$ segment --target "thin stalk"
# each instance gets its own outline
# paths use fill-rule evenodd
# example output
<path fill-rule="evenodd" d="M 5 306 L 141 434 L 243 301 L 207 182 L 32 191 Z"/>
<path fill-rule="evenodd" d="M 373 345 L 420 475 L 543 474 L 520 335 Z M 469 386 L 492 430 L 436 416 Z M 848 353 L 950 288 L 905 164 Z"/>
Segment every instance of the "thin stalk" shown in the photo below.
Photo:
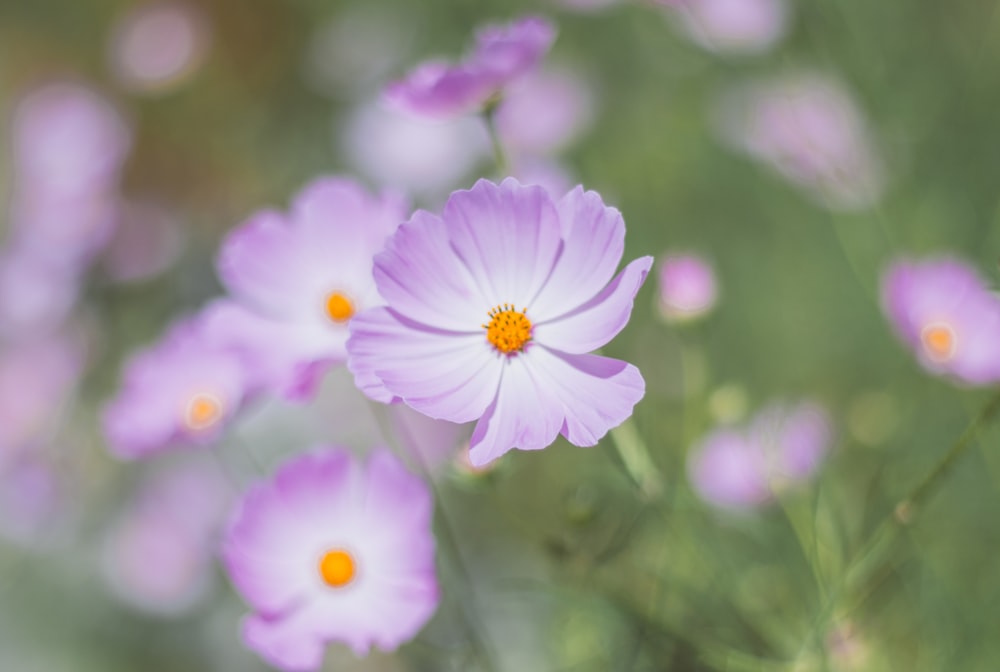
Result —
<path fill-rule="evenodd" d="M 486 672 L 498 672 L 492 647 L 485 635 L 485 627 L 479 617 L 476 605 L 477 600 L 475 585 L 464 561 L 453 526 L 443 504 L 443 498 L 425 461 L 422 451 L 415 447 L 412 453 L 424 479 L 438 504 L 438 524 L 439 540 L 443 543 L 464 586 L 461 594 L 466 597 L 457 599 L 464 617 L 470 643 Z M 399 433 L 406 430 L 400 427 L 396 432 L 386 417 L 386 406 L 370 403 L 374 415 L 385 436 L 397 437 L 397 447 L 400 443 L 399 438 L 408 439 L 412 437 L 398 437 Z M 412 440 L 409 445 L 416 445 Z"/>
<path fill-rule="evenodd" d="M 817 616 L 812 636 L 803 644 L 803 649 L 819 638 L 821 628 L 829 621 L 843 594 L 865 583 L 883 567 L 894 549 L 902 527 L 911 523 L 921 507 L 942 483 L 961 457 L 965 454 L 988 424 L 1000 414 L 1000 391 L 998 391 L 975 417 L 933 468 L 909 494 L 901 500 L 876 528 L 861 547 L 849 565 L 841 581 L 831 592 L 825 606 Z M 850 611 L 859 608 L 875 590 L 867 590 L 850 607 Z"/>
<path fill-rule="evenodd" d="M 496 168 L 499 178 L 503 178 L 509 175 L 510 171 L 510 164 L 497 130 L 495 116 L 499 101 L 487 103 L 481 115 L 485 125 L 491 142 Z"/>

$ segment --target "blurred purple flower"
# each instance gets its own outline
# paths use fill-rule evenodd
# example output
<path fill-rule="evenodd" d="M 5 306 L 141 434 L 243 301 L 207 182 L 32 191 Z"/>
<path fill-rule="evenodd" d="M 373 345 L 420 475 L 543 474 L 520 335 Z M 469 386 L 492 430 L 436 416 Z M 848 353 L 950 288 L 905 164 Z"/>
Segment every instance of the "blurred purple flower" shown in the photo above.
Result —
<path fill-rule="evenodd" d="M 760 53 L 770 48 L 784 36 L 788 22 L 788 9 L 785 0 L 674 0 L 660 3 L 672 6 L 682 26 L 693 41 L 703 48 L 721 53 L 746 54 Z"/>
<path fill-rule="evenodd" d="M 109 102 L 91 89 L 73 83 L 57 83 L 38 88 L 23 97 L 16 108 L 12 126 L 14 185 L 11 195 L 11 239 L 16 246 L 49 263 L 58 263 L 72 270 L 79 270 L 110 238 L 116 219 L 119 172 L 131 145 L 131 133 L 123 118 Z"/>
<path fill-rule="evenodd" d="M 476 34 L 476 50 L 458 66 L 441 61 L 429 61 L 419 66 L 404 79 L 390 84 L 385 91 L 386 98 L 391 104 L 417 115 L 444 118 L 481 110 L 513 81 L 533 69 L 548 51 L 555 38 L 555 27 L 541 17 L 524 17 L 508 25 L 489 25 Z"/>
<path fill-rule="evenodd" d="M 960 260 L 948 258 L 933 258 L 925 260 L 899 260 L 890 265 L 882 278 L 882 305 L 897 334 L 914 352 L 924 368 L 936 374 L 950 375 L 970 385 L 988 385 L 1000 381 L 1000 299 L 973 268 Z"/>
<path fill-rule="evenodd" d="M 773 404 L 763 409 L 745 427 L 717 429 L 701 439 L 693 449 L 688 461 L 688 475 L 694 489 L 707 502 L 721 507 L 734 509 L 753 508 L 771 500 L 776 490 L 809 480 L 819 468 L 832 443 L 832 426 L 828 415 L 822 407 L 809 401 L 793 405 Z"/>
<path fill-rule="evenodd" d="M 46 548 L 65 540 L 62 534 L 68 531 L 71 515 L 68 485 L 49 459 L 31 452 L 21 454 L 0 467 L 0 536 L 16 544 L 33 549 Z"/>
<path fill-rule="evenodd" d="M 489 138 L 482 124 L 471 118 L 458 118 L 439 120 L 419 118 L 379 104 L 370 104 L 359 108 L 346 124 L 341 134 L 341 142 L 352 163 L 359 171 L 379 184 L 417 194 L 447 194 L 482 160 L 490 154 Z"/>
<path fill-rule="evenodd" d="M 203 324 L 200 315 L 175 324 L 161 341 L 135 354 L 126 362 L 122 385 L 116 397 L 105 406 L 103 413 L 104 431 L 111 451 L 122 459 L 140 458 L 181 445 L 205 445 L 217 440 L 225 427 L 249 397 L 255 392 L 248 377 L 252 372 L 246 370 L 242 359 L 223 344 L 213 341 Z"/>
<path fill-rule="evenodd" d="M 41 87 L 25 95 L 17 105 L 13 122 L 14 166 L 18 180 L 28 182 L 53 194 L 73 195 L 117 186 L 118 173 L 131 145 L 131 133 L 123 118 L 113 106 L 95 91 L 76 83 L 57 83 Z"/>
<path fill-rule="evenodd" d="M 216 536 L 220 529 L 231 497 L 231 489 L 216 464 L 189 460 L 160 471 L 142 485 L 137 498 L 108 531 L 103 543 L 102 566 L 104 577 L 112 591 L 124 602 L 142 611 L 172 617 L 186 612 L 198 604 L 210 587 L 214 566 Z"/>
<path fill-rule="evenodd" d="M 177 2 L 153 2 L 134 6 L 117 21 L 109 46 L 109 58 L 113 74 L 121 85 L 134 92 L 162 92 L 175 88 L 193 74 L 201 64 L 208 49 L 209 35 L 205 18 L 194 6 Z"/>
<path fill-rule="evenodd" d="M 81 344 L 69 335 L 54 335 L 27 341 L 3 343 L 0 347 L 0 465 L 8 458 L 44 442 L 56 434 L 61 414 L 69 400 L 83 368 L 84 354 Z"/>
<path fill-rule="evenodd" d="M 532 155 L 556 153 L 570 144 L 592 121 L 594 104 L 592 94 L 583 80 L 570 71 L 550 69 L 529 73 L 510 86 L 496 112 L 497 128 L 505 149 L 515 155 L 527 154 Z"/>
<path fill-rule="evenodd" d="M 682 321 L 699 317 L 710 311 L 714 307 L 717 296 L 716 280 L 713 268 L 705 259 L 693 254 L 669 254 L 660 262 L 659 283 L 659 306 L 664 317 L 669 320 Z"/>
<path fill-rule="evenodd" d="M 79 294 L 80 279 L 76 270 L 51 261 L 37 258 L 31 251 L 15 246 L 0 252 L 0 336 L 13 340 L 32 338 L 57 330 L 70 314 Z"/>
<path fill-rule="evenodd" d="M 357 312 L 383 304 L 372 278 L 372 259 L 406 215 L 405 201 L 393 195 L 372 196 L 353 180 L 321 177 L 298 193 L 287 216 L 274 211 L 260 211 L 228 235 L 218 255 L 218 273 L 224 285 L 251 315 L 240 320 L 253 319 L 271 336 L 267 341 L 248 333 L 247 344 L 263 367 L 276 371 L 279 379 L 273 383 L 291 398 L 307 397 L 320 374 L 346 357 L 347 326 Z M 295 381 L 291 369 L 301 378 Z"/>
<path fill-rule="evenodd" d="M 255 612 L 244 621 L 243 638 L 247 645 L 274 666 L 284 670 L 316 670 L 321 667 L 327 642 L 346 643 L 360 657 L 374 645 L 389 652 L 416 635 L 437 608 L 439 597 L 434 558 L 434 539 L 431 529 L 433 501 L 428 488 L 385 451 L 375 452 L 363 466 L 344 449 L 324 448 L 288 461 L 271 481 L 256 486 L 246 495 L 228 527 L 223 544 L 223 560 L 233 583 Z"/>
<path fill-rule="evenodd" d="M 724 139 L 737 148 L 769 166 L 790 182 L 804 188 L 827 207 L 839 210 L 860 210 L 872 206 L 880 197 L 884 187 L 882 166 L 873 146 L 865 120 L 847 91 L 834 81 L 817 75 L 798 75 L 761 83 L 724 97 L 720 102 L 719 122 Z"/>
<path fill-rule="evenodd" d="M 470 190 L 453 193 L 440 217 L 420 210 L 396 232 L 375 262 L 375 281 L 388 306 L 367 311 L 352 320 L 348 364 L 363 392 L 383 402 L 399 398 L 425 415 L 454 422 L 478 421 L 471 439 L 471 461 L 478 466 L 488 463 L 513 448 L 532 450 L 549 446 L 560 432 L 574 445 L 594 445 L 610 429 L 625 420 L 644 393 L 644 382 L 638 370 L 627 362 L 586 354 L 608 343 L 628 322 L 634 298 L 653 261 L 649 256 L 634 261 L 612 279 L 623 252 L 625 228 L 619 211 L 605 206 L 598 194 L 577 188 L 556 202 L 542 187 L 526 187 L 510 177 L 499 186 L 482 179 Z"/>

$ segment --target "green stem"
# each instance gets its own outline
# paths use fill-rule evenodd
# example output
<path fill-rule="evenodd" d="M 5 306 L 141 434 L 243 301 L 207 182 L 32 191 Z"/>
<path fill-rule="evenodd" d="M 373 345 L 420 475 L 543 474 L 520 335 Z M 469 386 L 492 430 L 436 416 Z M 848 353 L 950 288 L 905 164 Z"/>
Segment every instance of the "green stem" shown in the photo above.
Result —
<path fill-rule="evenodd" d="M 474 582 L 463 558 L 451 520 L 445 509 L 442 495 L 425 461 L 423 453 L 415 447 L 412 454 L 438 506 L 437 527 L 438 539 L 446 549 L 456 572 L 464 585 L 461 595 L 457 600 L 462 611 L 470 643 L 486 672 L 497 672 L 494 652 L 485 634 L 485 627 L 478 615 L 476 590 Z M 397 448 L 401 448 L 399 439 L 408 440 L 410 445 L 417 446 L 411 437 L 399 437 L 388 418 L 386 406 L 372 402 L 370 406 L 373 414 L 384 435 L 391 436 L 396 439 Z M 400 432 L 406 431 L 400 427 Z"/>
<path fill-rule="evenodd" d="M 499 101 L 487 103 L 483 110 L 482 115 L 491 143 L 498 175 L 501 179 L 509 175 L 510 171 L 510 165 L 497 130 L 495 118 L 495 114 L 498 107 Z"/>
<path fill-rule="evenodd" d="M 855 555 L 842 579 L 830 595 L 824 607 L 817 617 L 812 635 L 803 646 L 808 646 L 809 641 L 816 642 L 821 635 L 821 627 L 828 623 L 845 592 L 850 592 L 866 584 L 883 569 L 896 545 L 902 527 L 912 522 L 914 516 L 959 460 L 963 456 L 985 428 L 1000 412 L 1000 391 L 998 391 L 975 417 L 936 465 L 914 489 L 896 505 L 891 513 L 885 517 Z M 862 606 L 875 589 L 867 589 L 847 610 L 852 611 Z"/>
<path fill-rule="evenodd" d="M 903 523 L 908 523 L 919 506 L 924 503 L 967 450 L 975 441 L 983 430 L 1000 412 L 1000 392 L 998 392 L 987 404 L 973 420 L 935 467 L 911 493 L 898 504 L 894 513 L 894 518 Z"/>

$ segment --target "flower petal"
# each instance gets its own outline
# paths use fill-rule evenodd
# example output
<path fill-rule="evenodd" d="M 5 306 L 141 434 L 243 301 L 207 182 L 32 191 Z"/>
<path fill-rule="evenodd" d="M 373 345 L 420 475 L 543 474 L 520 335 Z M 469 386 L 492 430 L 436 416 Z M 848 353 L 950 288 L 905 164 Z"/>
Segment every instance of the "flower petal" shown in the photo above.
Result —
<path fill-rule="evenodd" d="M 315 179 L 298 193 L 291 207 L 291 217 L 298 234 L 304 239 L 306 252 L 311 258 L 310 265 L 340 267 L 337 274 L 349 278 L 370 276 L 370 260 L 383 246 L 385 241 L 405 218 L 406 204 L 402 199 L 393 196 L 375 197 L 354 180 L 332 177 Z"/>
<path fill-rule="evenodd" d="M 515 304 L 518 308 L 529 305 L 542 288 L 551 273 L 562 243 L 558 213 L 548 194 L 541 186 L 521 186 L 514 178 L 507 178 L 499 186 L 481 178 L 470 190 L 454 192 L 444 208 L 443 216 L 454 250 L 465 264 L 488 301 L 485 311 L 501 303 Z"/>
<path fill-rule="evenodd" d="M 496 398 L 476 425 L 470 443 L 469 460 L 475 466 L 482 466 L 494 460 L 513 448 L 524 450 L 537 450 L 549 446 L 556 438 L 563 423 L 563 410 L 561 402 L 552 392 L 546 373 L 533 367 L 537 348 L 531 352 L 507 359 L 503 362 L 503 375 Z"/>
<path fill-rule="evenodd" d="M 434 418 L 463 423 L 478 418 L 495 395 L 500 375 L 499 356 L 489 345 L 484 334 L 458 334 L 436 330 L 413 321 L 389 309 L 379 308 L 363 312 L 350 322 L 351 335 L 348 341 L 349 367 L 362 391 L 375 393 L 380 398 L 398 396 L 415 409 Z M 372 385 L 372 375 L 381 382 L 384 390 Z"/>
<path fill-rule="evenodd" d="M 578 186 L 563 197 L 558 204 L 563 243 L 563 247 L 551 275 L 545 283 L 544 291 L 529 306 L 535 319 L 542 321 L 570 312 L 591 299 L 610 281 L 621 259 L 624 249 L 625 228 L 620 212 L 614 208 L 607 207 L 597 193 Z"/>
<path fill-rule="evenodd" d="M 637 368 L 623 361 L 594 355 L 567 355 L 539 347 L 531 351 L 533 367 L 544 375 L 553 395 L 559 399 L 565 419 L 560 433 L 576 446 L 594 446 L 610 429 L 619 425 L 632 414 L 634 406 L 644 395 L 645 383 Z"/>
<path fill-rule="evenodd" d="M 243 639 L 247 646 L 258 654 L 271 665 L 288 672 L 306 672 L 320 669 L 326 649 L 325 642 L 319 637 L 300 626 L 299 622 L 308 617 L 308 613 L 302 611 L 288 618 L 270 619 L 253 614 L 244 620 L 242 632 Z"/>
<path fill-rule="evenodd" d="M 386 249 L 375 258 L 374 278 L 381 296 L 402 314 L 413 320 L 432 325 L 440 329 L 462 332 L 478 332 L 491 306 L 490 299 L 477 290 L 476 283 L 465 266 L 450 247 L 445 223 L 439 218 L 424 211 L 417 211 L 409 221 L 402 225 L 386 245 Z"/>
<path fill-rule="evenodd" d="M 578 354 L 590 352 L 606 344 L 627 325 L 632 309 L 635 295 L 644 281 L 653 262 L 653 257 L 647 256 L 633 261 L 598 295 L 572 313 L 549 322 L 535 325 L 532 337 L 547 347 L 567 353 Z"/>
<path fill-rule="evenodd" d="M 256 214 L 228 235 L 221 245 L 217 261 L 217 271 L 222 282 L 231 293 L 264 313 L 277 317 L 288 315 L 292 307 L 288 299 L 302 295 L 304 286 L 310 286 L 306 273 L 310 265 L 301 263 L 306 248 L 297 237 L 291 235 L 287 222 L 281 214 L 273 211 L 263 211 Z"/>

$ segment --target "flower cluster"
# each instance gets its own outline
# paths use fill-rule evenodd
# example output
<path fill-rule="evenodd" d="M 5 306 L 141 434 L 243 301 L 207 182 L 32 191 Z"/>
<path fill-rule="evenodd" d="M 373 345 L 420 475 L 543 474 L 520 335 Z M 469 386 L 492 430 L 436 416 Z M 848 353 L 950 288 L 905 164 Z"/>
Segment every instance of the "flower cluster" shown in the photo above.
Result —
<path fill-rule="evenodd" d="M 182 447 L 216 445 L 248 405 L 265 398 L 312 403 L 325 373 L 346 362 L 359 390 L 378 402 L 402 404 L 430 419 L 428 428 L 396 413 L 397 428 L 456 446 L 458 433 L 435 424 L 475 422 L 467 459 L 479 468 L 512 449 L 539 450 L 563 436 L 571 443 L 589 447 L 630 416 L 646 387 L 640 372 L 630 363 L 593 354 L 627 326 L 635 297 L 652 265 L 652 257 L 640 257 L 617 272 L 624 251 L 625 227 L 621 213 L 581 186 L 559 194 L 509 178 L 498 184 L 487 180 L 451 194 L 439 215 L 421 209 L 410 215 L 406 201 L 391 190 L 376 195 L 348 176 L 316 178 L 295 196 L 287 212 L 264 210 L 254 214 L 224 237 L 215 266 L 227 294 L 172 325 L 164 337 L 127 360 L 119 393 L 104 409 L 104 426 L 110 449 L 122 459 L 144 458 Z M 429 489 L 386 452 L 375 452 L 363 468 L 343 449 L 325 448 L 289 460 L 274 477 L 245 494 L 226 531 L 223 555 L 232 581 L 255 611 L 242 630 L 246 644 L 275 666 L 289 670 L 318 669 L 328 640 L 348 643 L 360 656 L 373 645 L 390 651 L 416 634 L 433 613 L 438 603 Z M 143 608 L 168 612 L 188 608 L 200 583 L 183 583 L 185 567 L 200 566 L 202 538 L 160 505 L 121 522 L 109 544 L 108 565 L 114 589 Z M 468 63 L 443 72 L 437 84 L 390 87 L 390 95 L 422 111 L 453 111 L 483 105 L 514 79 L 532 70 L 555 34 L 548 22 L 532 18 L 480 32 L 478 50 Z M 155 529 L 177 542 L 171 545 L 179 572 L 156 583 L 130 579 L 132 568 L 156 540 L 140 532 Z M 441 462 L 442 449 L 417 436 L 406 436 L 414 461 L 428 471 Z M 572 130 L 558 138 L 525 136 L 524 145 L 544 153 L 567 141 Z M 503 134 L 514 139 L 526 126 L 513 106 L 503 116 Z M 163 591 L 176 584 L 177 601 L 169 601 Z"/>
<path fill-rule="evenodd" d="M 382 92 L 394 111 L 366 112 L 348 127 L 358 161 L 383 189 L 372 189 L 347 174 L 318 176 L 294 195 L 288 208 L 255 211 L 223 237 L 214 266 L 225 294 L 169 325 L 160 339 L 126 358 L 117 394 L 104 407 L 102 419 L 108 450 L 122 460 L 149 458 L 182 448 L 219 446 L 244 413 L 259 401 L 318 406 L 326 374 L 343 366 L 359 398 L 396 407 L 386 414 L 422 478 L 386 449 L 373 449 L 364 462 L 345 448 L 326 445 L 292 454 L 238 498 L 194 456 L 193 467 L 160 471 L 134 495 L 132 511 L 114 521 L 104 541 L 103 568 L 112 592 L 141 610 L 169 616 L 194 608 L 206 590 L 216 534 L 222 529 L 222 560 L 232 584 L 251 609 L 241 628 L 244 643 L 272 666 L 289 671 L 321 669 L 330 642 L 344 643 L 356 654 L 396 649 L 423 629 L 439 606 L 431 480 L 454 453 L 469 422 L 462 456 L 470 470 L 487 468 L 512 450 L 539 451 L 559 442 L 591 447 L 629 419 L 646 392 L 646 379 L 631 362 L 598 354 L 625 329 L 654 258 L 625 258 L 625 220 L 597 191 L 558 185 L 569 179 L 551 159 L 592 120 L 593 104 L 584 80 L 570 72 L 540 67 L 557 34 L 549 20 L 530 17 L 480 30 L 473 52 L 461 63 L 427 62 Z M 64 272 L 74 294 L 83 269 L 130 219 L 114 196 L 131 137 L 122 118 L 94 93 L 68 85 L 36 93 L 17 122 L 14 241 L 19 248 L 55 254 L 40 266 L 0 257 L 0 312 L 27 322 L 73 302 L 31 284 L 54 268 Z M 834 209 L 866 209 L 882 195 L 882 168 L 859 109 L 833 80 L 804 76 L 751 86 L 727 97 L 718 124 L 723 139 Z M 1000 383 L 1000 301 L 980 275 L 954 258 L 893 263 L 883 277 L 883 309 L 924 368 L 973 386 Z M 693 489 L 708 503 L 727 509 L 756 509 L 815 476 L 834 442 L 834 418 L 824 405 L 803 401 L 768 405 L 742 426 L 733 412 L 692 446 L 686 468 Z M 0 402 L 0 447 L 0 456 L 37 439 L 78 374 L 68 347 L 55 339 L 0 351 Z M 150 14 L 128 15 L 115 35 L 117 75 L 135 91 L 158 92 L 195 67 L 203 55 L 202 18 L 167 5 Z M 660 3 L 703 47 L 730 53 L 763 51 L 781 38 L 787 26 L 786 5 L 778 0 L 682 0 Z M 711 263 L 699 255 L 670 252 L 660 262 L 655 306 L 670 325 L 707 316 L 719 303 L 719 282 Z M 490 134 L 420 124 L 399 130 L 397 112 L 452 123 L 468 113 L 480 113 Z M 615 440 L 629 473 L 656 470 L 625 426 Z M 501 177 L 455 188 L 484 152 L 492 138 Z M 148 49 L 147 39 L 163 24 L 192 44 L 179 51 Z M 117 266 L 113 243 L 107 254 L 111 276 L 132 279 L 166 262 L 153 258 L 139 269 Z M 443 199 L 416 211 L 399 191 L 440 195 Z M 45 478 L 25 478 L 27 495 L 45 490 Z M 692 381 L 699 378 L 699 356 L 684 354 Z M 72 227 L 52 224 L 68 210 L 76 212 Z M 7 292 L 9 276 L 35 292 Z M 685 400 L 694 400 L 702 382 L 685 390 Z M 64 162 L 60 147 L 79 145 Z M 32 378 L 34 388 L 5 382 Z M 501 145 L 513 150 L 511 167 Z"/>

